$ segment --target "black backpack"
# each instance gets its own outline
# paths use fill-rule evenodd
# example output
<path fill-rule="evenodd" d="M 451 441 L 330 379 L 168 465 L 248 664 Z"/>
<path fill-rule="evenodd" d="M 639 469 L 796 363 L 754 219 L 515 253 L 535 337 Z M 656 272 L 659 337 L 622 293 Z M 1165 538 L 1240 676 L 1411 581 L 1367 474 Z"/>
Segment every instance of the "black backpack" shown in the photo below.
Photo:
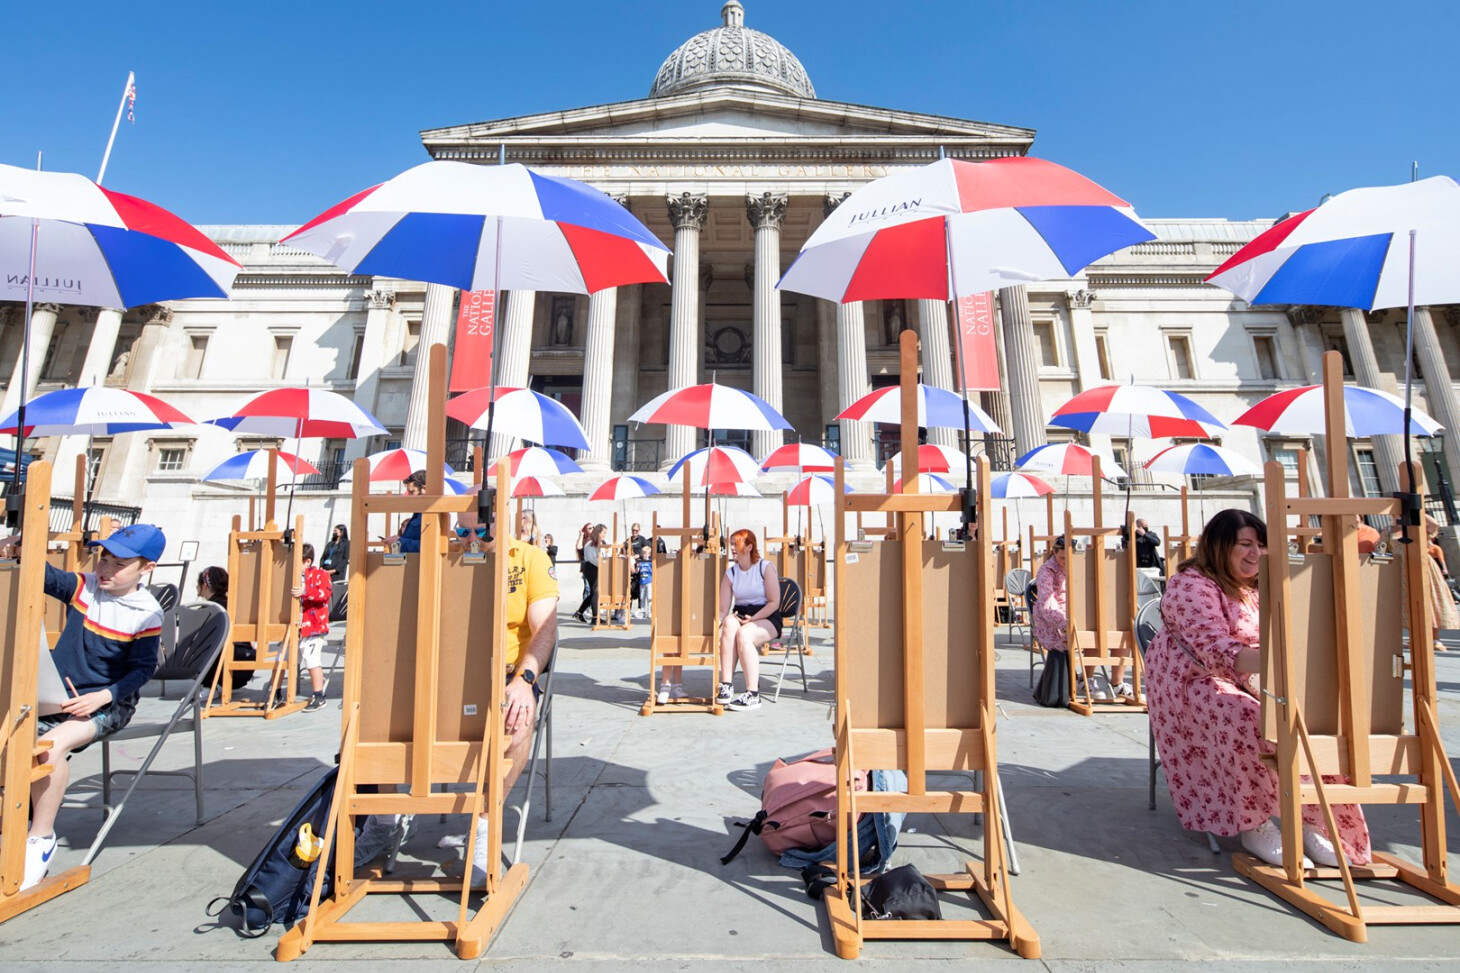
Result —
<path fill-rule="evenodd" d="M 296 845 L 300 826 L 307 822 L 316 836 L 323 837 L 326 820 L 336 784 L 338 768 L 333 766 L 300 802 L 245 871 L 230 896 L 213 900 L 208 907 L 208 915 L 219 916 L 225 908 L 239 919 L 239 935 L 249 938 L 262 937 L 276 923 L 289 927 L 307 913 L 317 868 L 326 867 L 321 900 L 332 895 L 333 873 L 329 867 L 332 849 L 327 847 L 309 868 L 300 868 L 291 863 L 290 857 Z"/>

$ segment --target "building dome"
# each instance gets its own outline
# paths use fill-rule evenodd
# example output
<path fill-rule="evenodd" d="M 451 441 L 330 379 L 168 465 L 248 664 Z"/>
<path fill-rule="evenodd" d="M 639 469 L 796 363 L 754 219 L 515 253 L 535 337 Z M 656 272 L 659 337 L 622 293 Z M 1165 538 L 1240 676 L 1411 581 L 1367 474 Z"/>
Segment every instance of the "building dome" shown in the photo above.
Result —
<path fill-rule="evenodd" d="M 756 87 L 802 98 L 816 98 L 814 89 L 802 64 L 790 51 L 770 36 L 744 27 L 744 9 L 739 0 L 728 0 L 722 8 L 722 26 L 695 35 L 673 52 L 663 63 L 656 76 L 648 96 L 657 97 L 678 94 L 698 88 L 727 84 Z"/>

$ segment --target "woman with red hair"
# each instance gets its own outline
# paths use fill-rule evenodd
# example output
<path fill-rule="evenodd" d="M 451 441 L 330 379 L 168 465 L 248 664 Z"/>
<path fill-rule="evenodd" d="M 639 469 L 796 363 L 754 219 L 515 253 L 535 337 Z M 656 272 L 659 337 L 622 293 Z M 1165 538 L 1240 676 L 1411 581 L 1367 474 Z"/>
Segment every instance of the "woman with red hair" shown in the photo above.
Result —
<path fill-rule="evenodd" d="M 729 541 L 732 561 L 722 580 L 720 595 L 722 615 L 720 619 L 720 682 L 716 700 L 736 710 L 749 710 L 759 707 L 758 676 L 759 647 L 782 634 L 779 579 L 774 566 L 759 554 L 755 533 L 743 528 L 731 534 Z M 733 693 L 733 676 L 737 657 L 745 675 L 745 692 L 736 697 Z"/>

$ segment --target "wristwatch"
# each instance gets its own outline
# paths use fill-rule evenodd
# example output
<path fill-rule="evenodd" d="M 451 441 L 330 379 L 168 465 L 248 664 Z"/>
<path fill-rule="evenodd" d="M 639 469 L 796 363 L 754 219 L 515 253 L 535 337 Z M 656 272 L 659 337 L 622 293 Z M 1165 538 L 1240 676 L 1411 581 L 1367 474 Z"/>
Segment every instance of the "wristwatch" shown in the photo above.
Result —
<path fill-rule="evenodd" d="M 519 677 L 527 684 L 531 687 L 535 687 L 537 678 L 537 674 L 531 670 L 524 668 L 518 672 Z"/>

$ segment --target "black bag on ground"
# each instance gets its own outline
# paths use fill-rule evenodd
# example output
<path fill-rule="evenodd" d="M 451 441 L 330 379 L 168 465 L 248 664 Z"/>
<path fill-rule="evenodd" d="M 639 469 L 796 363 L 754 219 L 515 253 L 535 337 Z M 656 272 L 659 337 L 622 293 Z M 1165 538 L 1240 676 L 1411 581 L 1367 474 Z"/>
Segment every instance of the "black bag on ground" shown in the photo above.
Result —
<path fill-rule="evenodd" d="M 1067 707 L 1070 701 L 1069 688 L 1070 665 L 1068 651 L 1047 651 L 1040 679 L 1032 696 L 1039 705 L 1047 707 Z"/>
<path fill-rule="evenodd" d="M 239 935 L 249 938 L 262 937 L 276 923 L 288 927 L 307 913 L 317 868 L 326 867 L 321 900 L 332 895 L 333 875 L 329 865 L 332 850 L 327 847 L 309 867 L 297 866 L 291 859 L 298 841 L 300 827 L 307 822 L 315 836 L 322 838 L 339 768 L 332 767 L 300 802 L 245 871 L 230 896 L 213 900 L 208 907 L 208 915 L 220 915 L 225 908 L 239 918 Z"/>
<path fill-rule="evenodd" d="M 942 920 L 941 910 L 936 891 L 914 865 L 906 864 L 883 873 L 872 880 L 861 890 L 865 919 L 897 919 Z"/>

